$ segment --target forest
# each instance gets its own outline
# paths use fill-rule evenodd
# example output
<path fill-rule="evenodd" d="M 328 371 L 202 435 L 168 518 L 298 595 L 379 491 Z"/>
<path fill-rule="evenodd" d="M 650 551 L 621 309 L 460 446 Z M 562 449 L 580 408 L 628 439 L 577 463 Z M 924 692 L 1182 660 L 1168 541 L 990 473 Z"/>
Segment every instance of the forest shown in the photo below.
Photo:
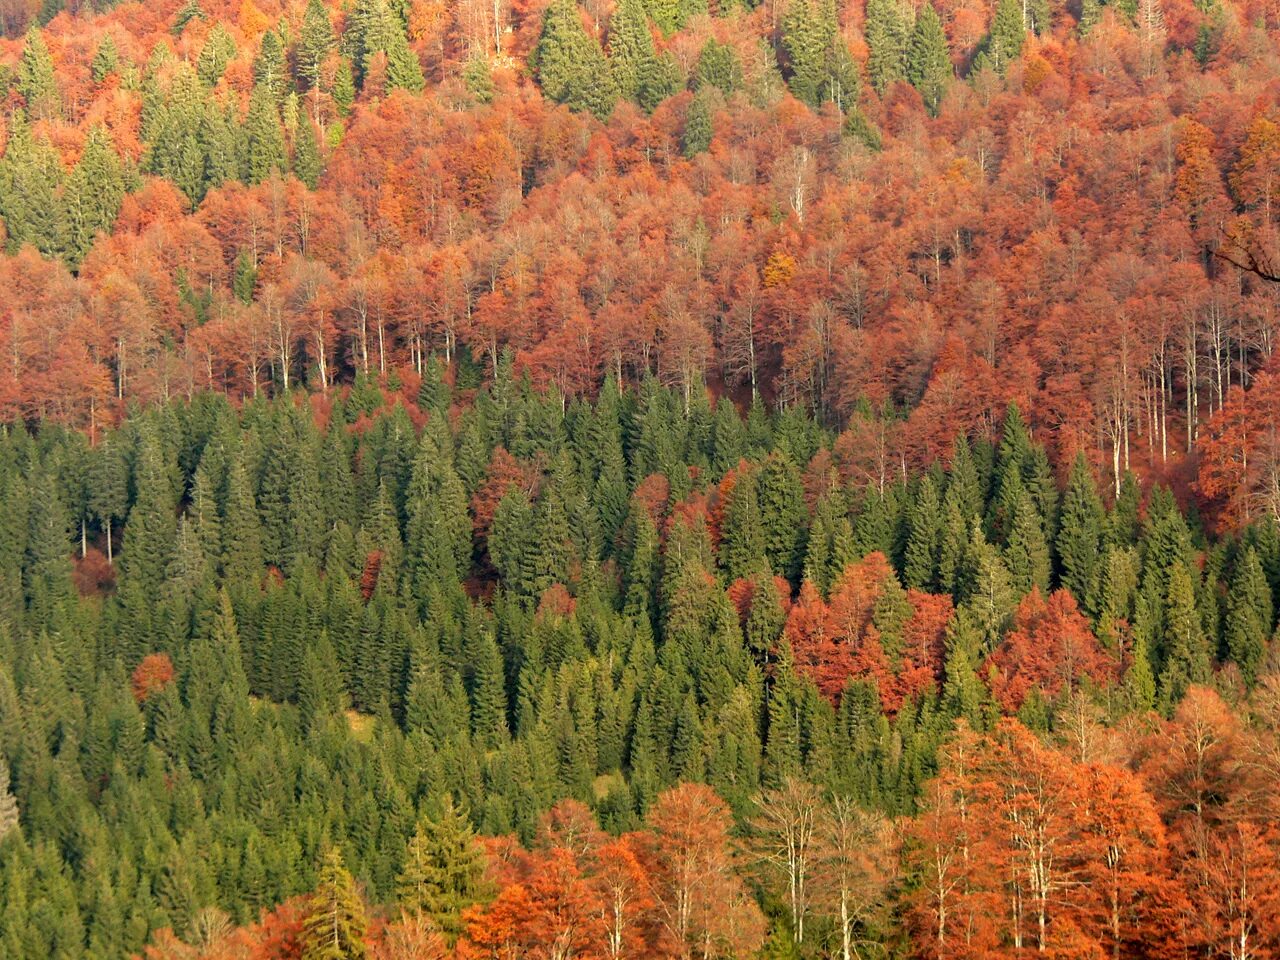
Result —
<path fill-rule="evenodd" d="M 972 960 L 1033 955 L 1062 960 L 1266 960 L 1280 955 L 1280 14 L 1269 0 L 554 0 L 0 0 L 0 956 L 24 960 Z"/>

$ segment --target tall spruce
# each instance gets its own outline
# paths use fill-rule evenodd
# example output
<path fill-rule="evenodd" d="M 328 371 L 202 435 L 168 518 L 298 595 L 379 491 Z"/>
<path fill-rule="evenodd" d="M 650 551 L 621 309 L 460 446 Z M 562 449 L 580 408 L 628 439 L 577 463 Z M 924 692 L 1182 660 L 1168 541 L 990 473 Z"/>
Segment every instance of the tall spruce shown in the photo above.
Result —
<path fill-rule="evenodd" d="M 948 44 L 941 20 L 932 4 L 927 2 L 916 19 L 907 56 L 907 78 L 918 91 L 931 114 L 937 114 L 947 88 L 953 76 L 953 71 Z"/>

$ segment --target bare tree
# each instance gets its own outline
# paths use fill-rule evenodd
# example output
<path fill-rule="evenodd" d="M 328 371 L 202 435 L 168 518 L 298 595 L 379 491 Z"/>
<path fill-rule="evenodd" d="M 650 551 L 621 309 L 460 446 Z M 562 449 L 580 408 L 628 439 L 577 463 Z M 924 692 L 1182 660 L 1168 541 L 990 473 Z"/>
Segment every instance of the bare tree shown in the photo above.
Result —
<path fill-rule="evenodd" d="M 860 945 L 864 944 L 857 934 L 883 906 L 885 892 L 895 873 L 897 856 L 890 826 L 882 815 L 864 810 L 848 797 L 837 797 L 823 809 L 817 827 L 813 856 L 815 898 L 820 907 L 835 918 L 840 932 L 841 960 L 851 960 L 862 955 Z"/>
<path fill-rule="evenodd" d="M 765 791 L 754 800 L 759 811 L 750 824 L 754 842 L 752 848 L 759 864 L 784 887 L 790 914 L 793 940 L 797 944 L 803 944 L 805 919 L 809 908 L 809 884 L 814 851 L 815 830 L 824 805 L 818 788 L 808 783 L 789 777 L 779 788 Z"/>

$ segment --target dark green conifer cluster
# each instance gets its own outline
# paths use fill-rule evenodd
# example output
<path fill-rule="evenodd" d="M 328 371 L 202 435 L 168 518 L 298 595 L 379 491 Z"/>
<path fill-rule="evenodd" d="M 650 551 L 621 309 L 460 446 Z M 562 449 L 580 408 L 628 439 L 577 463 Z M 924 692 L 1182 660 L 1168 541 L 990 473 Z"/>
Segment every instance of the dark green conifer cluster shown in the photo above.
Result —
<path fill-rule="evenodd" d="M 0 437 L 0 862 L 0 953 L 10 958 L 128 956 L 164 925 L 184 935 L 215 909 L 239 923 L 287 897 L 309 891 L 337 930 L 359 930 L 353 876 L 375 902 L 408 904 L 454 934 L 462 911 L 485 894 L 472 830 L 531 837 L 540 814 L 564 796 L 586 802 L 610 831 L 634 827 L 660 790 L 682 779 L 708 782 L 741 813 L 757 790 L 796 774 L 887 812 L 908 812 L 957 716 L 984 727 L 995 715 L 978 667 L 1005 631 L 1023 592 L 1068 587 L 1110 647 L 1125 650 L 1124 696 L 1107 699 L 1110 709 L 1168 707 L 1223 660 L 1235 663 L 1245 684 L 1267 669 L 1280 567 L 1280 535 L 1272 523 L 1211 544 L 1164 490 L 1142 504 L 1132 476 L 1108 508 L 1082 459 L 1060 492 L 1045 454 L 1012 408 L 998 444 L 958 439 L 949 467 L 860 487 L 823 478 L 835 437 L 797 409 L 746 411 L 647 382 L 633 393 L 606 382 L 594 404 L 538 392 L 512 376 L 508 357 L 494 383 L 460 404 L 433 361 L 413 410 L 362 379 L 329 407 L 291 396 L 234 407 L 208 395 L 139 412 L 91 446 L 79 433 L 11 426 Z M 889 650 L 906 610 L 903 587 L 948 594 L 957 602 L 940 685 L 884 716 L 874 677 L 854 678 L 834 704 L 793 664 L 784 634 L 786 606 L 805 580 L 826 596 L 849 562 L 881 550 L 895 568 L 875 615 Z M 139 664 L 160 653 L 174 665 L 172 682 L 142 683 Z M 1059 703 L 1033 697 L 1023 719 L 1052 726 Z M 757 595 L 745 617 L 732 599 L 734 582 L 751 582 Z"/>

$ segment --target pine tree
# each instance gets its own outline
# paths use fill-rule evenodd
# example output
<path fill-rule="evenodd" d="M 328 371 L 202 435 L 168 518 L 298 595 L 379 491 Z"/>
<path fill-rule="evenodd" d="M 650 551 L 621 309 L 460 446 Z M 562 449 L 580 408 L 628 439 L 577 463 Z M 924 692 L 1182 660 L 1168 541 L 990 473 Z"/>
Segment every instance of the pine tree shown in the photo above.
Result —
<path fill-rule="evenodd" d="M 485 856 L 468 818 L 455 805 L 451 796 L 445 796 L 439 817 L 421 819 L 408 845 L 403 866 L 396 884 L 397 901 L 405 914 L 429 917 L 452 943 L 463 930 L 461 915 L 465 909 L 478 901 L 485 892 Z"/>
<path fill-rule="evenodd" d="M 576 110 L 588 110 L 601 120 L 611 113 L 618 94 L 607 60 L 597 41 L 586 33 L 575 0 L 553 0 L 546 12 L 539 40 L 530 57 L 530 63 L 546 97 Z"/>
<path fill-rule="evenodd" d="M 1079 453 L 1073 465 L 1062 506 L 1056 549 L 1061 571 L 1061 584 L 1072 592 L 1084 609 L 1091 610 L 1099 576 L 1105 511 L 1094 482 L 1093 473 L 1083 455 Z"/>
<path fill-rule="evenodd" d="M 772 569 L 794 583 L 799 576 L 804 556 L 806 514 L 803 487 L 798 469 L 791 460 L 775 452 L 765 460 L 758 474 L 756 484 L 765 555 Z"/>
<path fill-rule="evenodd" d="M 206 86 L 214 86 L 222 76 L 229 63 L 234 60 L 237 52 L 235 41 L 222 23 L 218 21 L 210 31 L 197 59 L 196 70 L 200 82 Z"/>
<path fill-rule="evenodd" d="M 319 85 L 324 64 L 335 45 L 335 35 L 324 0 L 308 0 L 299 37 L 297 52 L 297 70 L 305 88 L 310 89 Z"/>
<path fill-rule="evenodd" d="M 1010 63 L 1018 57 L 1025 41 L 1027 28 L 1019 0 L 999 0 L 984 50 L 979 55 L 975 68 L 980 70 L 982 66 L 990 66 L 997 74 L 1004 74 Z"/>
<path fill-rule="evenodd" d="M 293 170 L 298 179 L 311 189 L 315 189 L 322 170 L 322 163 L 314 128 L 309 118 L 304 117 L 299 119 L 296 133 L 294 137 Z"/>
<path fill-rule="evenodd" d="M 18 68 L 17 89 L 22 96 L 29 116 L 33 119 L 45 119 L 57 116 L 61 111 L 61 100 L 52 58 L 41 32 L 37 27 L 33 26 L 27 32 Z"/>
<path fill-rule="evenodd" d="M 917 18 L 913 32 L 907 58 L 907 78 L 920 93 L 927 109 L 934 115 L 938 113 L 942 99 L 953 76 L 953 70 L 947 41 L 941 20 L 930 2 L 923 9 Z"/>
<path fill-rule="evenodd" d="M 1210 672 L 1210 650 L 1203 633 L 1194 598 L 1194 586 L 1187 568 L 1181 564 L 1177 564 L 1171 569 L 1168 580 L 1168 591 L 1165 601 L 1163 648 L 1161 654 L 1162 667 L 1159 678 L 1159 695 L 1161 708 L 1167 713 L 1180 701 L 1190 685 L 1208 682 Z"/>
<path fill-rule="evenodd" d="M 270 95 L 272 102 L 278 105 L 285 93 L 288 76 L 284 49 L 279 33 L 275 30 L 268 30 L 262 37 L 257 54 L 252 65 L 255 88 L 262 88 Z"/>
<path fill-rule="evenodd" d="M 730 96 L 742 86 L 743 80 L 742 66 L 736 54 L 731 46 L 720 43 L 712 36 L 706 42 L 701 50 L 695 70 L 695 85 L 698 90 L 708 87 L 716 87 L 726 97 Z M 734 420 L 739 420 L 735 411 Z"/>
<path fill-rule="evenodd" d="M 35 140 L 23 115 L 19 112 L 13 116 L 7 147 L 0 161 L 0 216 L 4 221 L 8 239 L 7 250 L 12 253 L 29 243 L 46 256 L 54 256 L 59 252 L 63 237 L 63 223 L 59 193 L 63 178 L 63 168 L 57 153 L 44 138 Z"/>
<path fill-rule="evenodd" d="M 943 515 L 936 488 L 931 477 L 927 474 L 920 480 L 909 516 L 909 534 L 904 557 L 903 576 L 908 587 L 926 590 L 931 589 L 935 582 L 943 529 Z"/>
<path fill-rule="evenodd" d="M 363 940 L 367 924 L 365 908 L 361 895 L 337 848 L 330 848 L 325 855 L 321 864 L 314 894 L 310 898 L 301 933 L 301 960 L 364 960 L 369 954 Z"/>
<path fill-rule="evenodd" d="M 1227 651 L 1231 659 L 1239 666 L 1247 684 L 1253 685 L 1271 633 L 1273 614 L 1272 595 L 1256 551 L 1251 545 L 1244 549 L 1237 563 L 1227 596 L 1227 608 L 1225 634 Z"/>
<path fill-rule="evenodd" d="M 63 196 L 65 238 L 62 245 L 64 256 L 71 266 L 78 267 L 99 232 L 110 233 L 120 209 L 125 191 L 123 168 L 110 136 L 102 127 L 95 126 L 90 131 L 79 161 L 67 181 Z"/>
<path fill-rule="evenodd" d="M 269 178 L 273 172 L 282 172 L 287 168 L 283 134 L 276 98 L 270 87 L 259 84 L 255 86 L 251 95 L 243 131 L 241 171 L 246 183 L 257 184 Z"/>
<path fill-rule="evenodd" d="M 711 108 L 708 98 L 703 92 L 698 92 L 690 102 L 688 107 L 682 141 L 684 155 L 690 158 L 707 151 L 710 147 L 714 133 L 711 115 Z"/>
<path fill-rule="evenodd" d="M 102 84 L 108 76 L 116 72 L 119 66 L 119 57 L 117 48 L 112 35 L 108 32 L 98 46 L 91 64 L 91 75 L 95 83 Z"/>
<path fill-rule="evenodd" d="M 867 66 L 869 78 L 876 91 L 882 94 L 895 82 L 906 79 L 908 50 L 911 42 L 911 27 L 906 14 L 897 0 L 868 0 L 866 9 L 865 36 L 869 51 Z"/>
<path fill-rule="evenodd" d="M 640 104 L 646 91 L 655 86 L 657 78 L 658 60 L 642 0 L 621 0 L 610 19 L 608 41 L 609 67 L 620 97 Z"/>

